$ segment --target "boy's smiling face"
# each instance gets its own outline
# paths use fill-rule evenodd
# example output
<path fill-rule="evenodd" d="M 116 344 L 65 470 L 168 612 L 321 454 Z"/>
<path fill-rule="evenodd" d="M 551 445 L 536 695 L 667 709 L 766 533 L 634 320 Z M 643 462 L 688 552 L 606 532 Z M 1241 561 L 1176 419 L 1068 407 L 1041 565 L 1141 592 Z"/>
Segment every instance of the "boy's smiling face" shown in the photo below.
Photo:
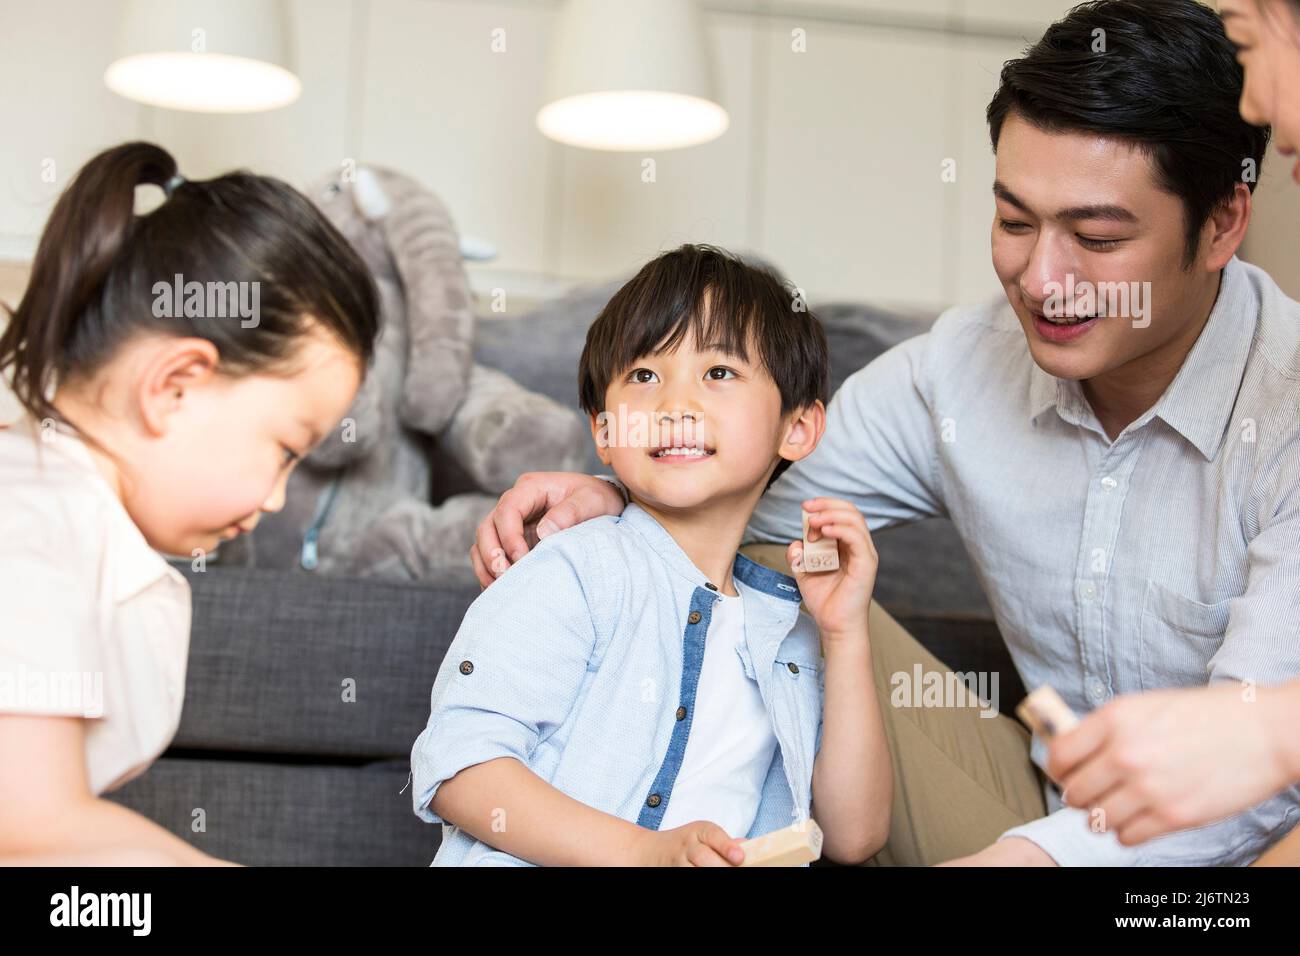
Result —
<path fill-rule="evenodd" d="M 748 359 L 713 347 L 701 347 L 693 333 L 686 335 L 675 349 L 644 356 L 614 376 L 607 389 L 604 417 L 591 416 L 592 431 L 601 460 L 613 470 L 635 498 L 664 509 L 688 509 L 728 499 L 751 506 L 761 494 L 779 456 L 794 461 L 808 455 L 820 437 L 825 418 L 814 414 L 810 420 L 797 409 L 782 415 L 782 398 L 776 383 L 758 360 L 758 349 L 751 344 Z"/>

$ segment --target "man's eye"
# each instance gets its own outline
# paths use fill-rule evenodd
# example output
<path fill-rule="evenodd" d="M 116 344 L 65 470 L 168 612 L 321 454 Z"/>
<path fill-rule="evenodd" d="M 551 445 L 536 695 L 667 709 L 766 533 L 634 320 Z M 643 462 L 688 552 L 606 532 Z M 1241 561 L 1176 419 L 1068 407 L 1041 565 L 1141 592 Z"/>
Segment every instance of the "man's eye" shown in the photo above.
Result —
<path fill-rule="evenodd" d="M 655 374 L 653 371 L 646 368 L 639 368 L 632 371 L 629 378 L 634 382 L 642 384 L 649 382 L 652 379 L 648 379 L 640 377 L 643 373 L 653 378 Z"/>
<path fill-rule="evenodd" d="M 728 375 L 735 377 L 736 373 L 732 369 L 721 366 L 715 366 L 710 369 L 708 373 L 709 377 L 713 380 L 724 380 Z M 720 372 L 725 373 L 721 377 L 713 375 L 716 372 Z"/>
<path fill-rule="evenodd" d="M 1029 228 L 1028 224 L 1023 222 L 999 219 L 998 224 L 1000 228 L 1009 233 L 1016 234 L 1020 234 L 1024 230 Z"/>
<path fill-rule="evenodd" d="M 1119 239 L 1107 239 L 1091 238 L 1083 236 L 1079 236 L 1080 242 L 1087 248 L 1096 251 L 1103 251 L 1112 249 L 1119 245 L 1123 240 Z"/>

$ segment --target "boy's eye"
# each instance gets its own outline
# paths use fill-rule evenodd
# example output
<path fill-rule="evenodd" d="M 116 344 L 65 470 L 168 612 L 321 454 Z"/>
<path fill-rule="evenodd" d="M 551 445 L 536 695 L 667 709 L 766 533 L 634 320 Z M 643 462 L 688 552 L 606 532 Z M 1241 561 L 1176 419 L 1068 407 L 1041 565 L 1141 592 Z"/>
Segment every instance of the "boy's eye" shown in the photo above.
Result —
<path fill-rule="evenodd" d="M 299 458 L 299 455 L 291 449 L 286 446 L 282 446 L 282 450 L 284 454 L 283 466 L 287 466 L 295 461 Z"/>
<path fill-rule="evenodd" d="M 655 374 L 653 371 L 646 368 L 637 368 L 630 373 L 630 379 L 634 382 L 642 384 L 647 383 L 652 380 Z M 649 379 L 640 377 L 643 373 L 651 378 Z"/>
<path fill-rule="evenodd" d="M 725 380 L 728 375 L 733 377 L 736 375 L 735 371 L 727 367 L 721 366 L 715 366 L 710 368 L 707 374 L 711 380 Z M 714 372 L 720 372 L 724 374 L 720 376 L 715 375 Z"/>

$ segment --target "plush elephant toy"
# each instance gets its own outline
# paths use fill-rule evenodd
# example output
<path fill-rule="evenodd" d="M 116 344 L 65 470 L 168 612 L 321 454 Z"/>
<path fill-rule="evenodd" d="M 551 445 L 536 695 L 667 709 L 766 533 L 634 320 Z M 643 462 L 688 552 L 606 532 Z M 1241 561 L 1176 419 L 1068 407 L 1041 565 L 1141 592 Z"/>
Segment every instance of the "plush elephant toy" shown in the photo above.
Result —
<path fill-rule="evenodd" d="M 530 470 L 578 470 L 586 460 L 590 438 L 575 415 L 548 398 L 523 389 L 505 374 L 473 362 L 474 314 L 456 228 L 440 200 L 409 177 L 381 168 L 360 168 L 347 182 L 334 175 L 308 194 L 355 247 L 376 278 L 382 302 L 381 331 L 374 362 L 355 401 L 339 428 L 302 461 L 289 480 L 284 509 L 264 516 L 252 535 L 225 546 L 217 561 L 349 575 L 428 580 L 449 569 L 467 569 L 475 527 L 520 474 Z M 430 503 L 432 460 L 451 459 L 477 490 Z"/>

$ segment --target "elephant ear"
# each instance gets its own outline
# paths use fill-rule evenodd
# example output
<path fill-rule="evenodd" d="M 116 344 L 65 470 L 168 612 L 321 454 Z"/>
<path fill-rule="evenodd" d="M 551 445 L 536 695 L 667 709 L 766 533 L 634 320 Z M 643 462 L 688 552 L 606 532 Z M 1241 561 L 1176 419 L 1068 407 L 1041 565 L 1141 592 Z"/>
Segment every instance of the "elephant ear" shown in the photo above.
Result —
<path fill-rule="evenodd" d="M 335 172 L 323 177 L 310 188 L 308 195 L 318 208 L 351 244 L 375 278 L 381 299 L 380 305 L 384 324 L 400 302 L 396 302 L 394 282 L 383 228 L 372 213 L 373 204 L 378 202 L 372 192 L 378 188 L 368 170 L 361 169 L 354 180 L 344 180 Z M 363 381 L 357 395 L 342 421 L 306 458 L 305 463 L 327 471 L 342 468 L 369 455 L 379 443 L 383 429 L 383 378 L 390 364 L 384 345 L 386 338 L 381 329 L 373 368 Z"/>
<path fill-rule="evenodd" d="M 408 363 L 399 409 L 400 420 L 411 429 L 430 435 L 440 432 L 448 423 L 467 390 L 473 357 L 473 316 L 469 283 L 462 262 L 458 232 L 445 205 L 433 194 L 406 176 L 386 171 L 378 174 L 388 206 L 382 221 L 393 266 L 404 291 L 409 339 Z"/>

